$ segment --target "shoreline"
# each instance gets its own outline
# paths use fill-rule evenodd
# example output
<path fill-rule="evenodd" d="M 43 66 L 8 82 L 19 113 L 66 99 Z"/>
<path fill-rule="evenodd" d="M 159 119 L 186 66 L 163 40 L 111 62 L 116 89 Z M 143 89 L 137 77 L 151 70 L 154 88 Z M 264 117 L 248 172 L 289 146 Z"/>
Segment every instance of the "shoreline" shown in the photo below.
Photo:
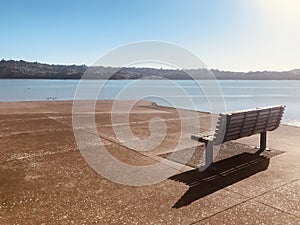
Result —
<path fill-rule="evenodd" d="M 15 104 L 22 103 L 43 103 L 58 102 L 60 103 L 67 102 L 69 103 L 75 101 L 88 101 L 99 102 L 103 101 L 107 102 L 118 101 L 136 101 L 134 100 L 113 100 L 109 99 L 105 100 L 73 100 L 65 99 L 67 100 L 61 99 L 56 99 L 54 100 L 37 100 L 31 101 L 33 100 L 15 101 L 0 101 L 0 104 L 6 104 L 4 103 L 12 104 L 17 103 Z M 297 128 L 300 128 L 300 118 L 299 121 L 291 122 L 281 122 L 282 125 L 289 126 Z M 210 112 L 206 111 L 193 110 L 184 108 L 177 108 L 175 109 L 185 110 L 189 110 L 198 112 L 203 113 L 211 114 Z M 174 108 L 172 107 L 160 105 L 155 102 L 148 101 L 152 104 L 154 104 L 158 106 L 159 107 L 165 107 Z M 1 110 L 0 113 L 1 115 Z"/>

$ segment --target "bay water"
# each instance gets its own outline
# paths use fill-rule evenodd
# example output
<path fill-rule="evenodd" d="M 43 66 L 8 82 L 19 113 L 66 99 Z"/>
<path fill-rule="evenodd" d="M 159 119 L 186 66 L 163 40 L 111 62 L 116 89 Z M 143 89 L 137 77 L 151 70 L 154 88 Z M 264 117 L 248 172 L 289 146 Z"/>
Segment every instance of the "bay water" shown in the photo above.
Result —
<path fill-rule="evenodd" d="M 88 99 L 111 100 L 137 100 L 141 99 L 153 101 L 160 105 L 217 113 L 252 108 L 274 105 L 286 105 L 286 109 L 283 120 L 283 123 L 300 127 L 300 81 L 290 80 L 200 80 L 196 81 L 190 80 L 110 80 L 106 81 L 102 80 L 48 80 L 26 79 L 2 79 L 0 82 L 0 102 L 23 101 L 78 100 Z"/>

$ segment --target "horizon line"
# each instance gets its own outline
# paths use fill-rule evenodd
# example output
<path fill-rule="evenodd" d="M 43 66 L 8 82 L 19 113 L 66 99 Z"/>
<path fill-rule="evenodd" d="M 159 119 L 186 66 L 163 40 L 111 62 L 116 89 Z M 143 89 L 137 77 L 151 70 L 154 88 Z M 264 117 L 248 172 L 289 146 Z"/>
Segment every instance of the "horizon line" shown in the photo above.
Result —
<path fill-rule="evenodd" d="M 97 66 L 99 67 L 103 67 L 110 68 L 108 67 L 115 68 L 137 68 L 152 69 L 175 70 L 195 70 L 199 69 L 216 70 L 223 72 L 245 73 L 256 72 L 287 72 L 296 70 L 300 70 L 300 68 L 295 68 L 287 70 L 266 70 L 268 69 L 260 70 L 249 70 L 245 71 L 239 70 L 225 70 L 217 68 L 177 68 L 149 67 L 129 66 L 122 66 L 118 67 L 114 66 L 110 66 L 104 65 L 106 66 Z M 46 62 L 34 61 L 22 59 L 8 59 L 2 58 L 0 61 L 11 61 L 31 63 L 36 63 L 49 65 L 54 66 L 81 66 L 92 67 L 95 65 L 82 64 L 78 64 L 72 63 L 74 64 L 68 63 L 54 63 Z"/>

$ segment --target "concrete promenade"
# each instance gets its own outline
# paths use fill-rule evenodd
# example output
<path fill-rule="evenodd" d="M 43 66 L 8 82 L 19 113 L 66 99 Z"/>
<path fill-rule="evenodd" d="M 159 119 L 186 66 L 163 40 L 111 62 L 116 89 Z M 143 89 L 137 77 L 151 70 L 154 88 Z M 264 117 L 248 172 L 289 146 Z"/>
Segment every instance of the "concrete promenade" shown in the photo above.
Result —
<path fill-rule="evenodd" d="M 115 183 L 95 172 L 87 163 L 77 147 L 72 127 L 72 101 L 49 101 L 47 102 L 34 102 L 0 103 L 0 224 L 170 224 L 286 224 L 300 224 L 300 128 L 282 125 L 276 131 L 268 132 L 267 145 L 271 150 L 258 157 L 253 154 L 253 147 L 259 144 L 259 134 L 225 144 L 215 162 L 216 168 L 201 173 L 194 167 L 197 163 L 197 152 L 192 160 L 174 175 L 156 184 L 137 187 Z M 158 132 L 150 137 L 154 140 L 164 135 L 164 139 L 154 150 L 138 152 L 122 145 L 114 133 L 111 120 L 112 101 L 97 101 L 95 120 L 99 136 L 107 150 L 117 159 L 127 164 L 140 166 L 153 165 L 165 159 L 167 155 L 175 149 L 179 154 L 199 144 L 190 139 L 190 129 L 180 129 L 180 119 L 175 109 L 157 106 L 147 102 L 138 102 L 130 112 L 129 123 L 132 132 L 137 138 L 144 139 L 150 136 L 149 120 L 155 117 L 162 118 L 166 125 L 167 131 L 166 135 Z M 197 115 L 202 130 L 209 130 L 211 123 L 216 121 L 216 117 L 200 111 Z M 129 116 L 121 110 L 114 117 L 119 130 L 126 132 L 127 123 L 123 123 Z M 178 162 L 170 160 L 164 164 L 170 171 L 177 168 Z M 178 148 L 177 138 L 183 135 L 183 141 Z M 190 119 L 188 111 L 182 119 L 188 122 Z M 198 145 L 195 150 L 203 151 L 203 145 Z M 89 129 L 88 125 L 81 130 L 88 133 Z M 124 107 L 128 102 L 123 101 Z"/>

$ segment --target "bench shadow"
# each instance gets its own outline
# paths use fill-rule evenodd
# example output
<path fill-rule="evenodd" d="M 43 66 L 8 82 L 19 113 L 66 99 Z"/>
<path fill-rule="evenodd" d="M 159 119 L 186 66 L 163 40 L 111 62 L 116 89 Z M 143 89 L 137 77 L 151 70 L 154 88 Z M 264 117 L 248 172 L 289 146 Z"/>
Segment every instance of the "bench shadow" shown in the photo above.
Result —
<path fill-rule="evenodd" d="M 251 176 L 268 168 L 270 159 L 267 157 L 256 154 L 247 153 L 243 153 L 226 159 L 219 161 L 215 163 L 209 167 L 204 171 L 200 171 L 197 169 L 178 174 L 171 177 L 169 179 L 176 181 L 182 182 L 189 185 L 189 189 L 171 208 L 178 208 L 186 206 L 199 199 L 215 192 L 219 190 L 244 179 Z"/>

